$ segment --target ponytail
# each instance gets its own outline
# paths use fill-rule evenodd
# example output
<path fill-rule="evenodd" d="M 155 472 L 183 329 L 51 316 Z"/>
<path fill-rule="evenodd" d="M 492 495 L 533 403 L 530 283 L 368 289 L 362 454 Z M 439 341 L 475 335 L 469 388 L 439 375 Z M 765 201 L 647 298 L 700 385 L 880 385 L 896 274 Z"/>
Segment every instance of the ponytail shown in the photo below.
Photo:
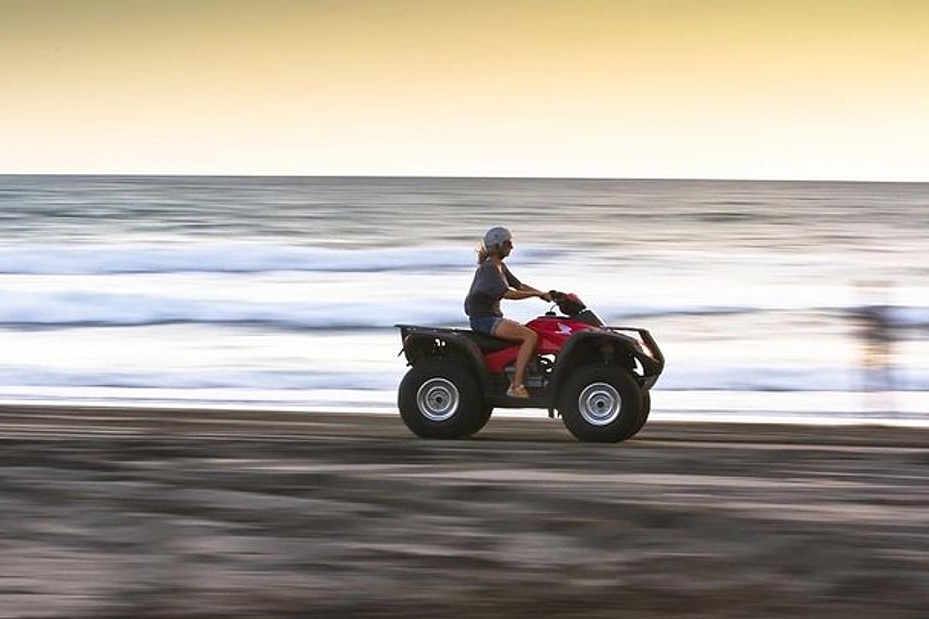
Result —
<path fill-rule="evenodd" d="M 476 249 L 477 253 L 477 260 L 478 264 L 482 264 L 490 257 L 490 253 L 484 244 L 480 243 Z"/>

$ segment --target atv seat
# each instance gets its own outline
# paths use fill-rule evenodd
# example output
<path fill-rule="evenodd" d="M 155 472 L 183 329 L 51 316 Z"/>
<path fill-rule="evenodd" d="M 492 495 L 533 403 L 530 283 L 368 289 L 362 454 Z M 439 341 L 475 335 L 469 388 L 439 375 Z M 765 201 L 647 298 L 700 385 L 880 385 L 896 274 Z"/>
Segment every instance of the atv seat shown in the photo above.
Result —
<path fill-rule="evenodd" d="M 461 333 L 476 344 L 483 353 L 493 353 L 513 346 L 517 346 L 518 342 L 499 338 L 473 331 L 467 330 L 463 330 Z"/>

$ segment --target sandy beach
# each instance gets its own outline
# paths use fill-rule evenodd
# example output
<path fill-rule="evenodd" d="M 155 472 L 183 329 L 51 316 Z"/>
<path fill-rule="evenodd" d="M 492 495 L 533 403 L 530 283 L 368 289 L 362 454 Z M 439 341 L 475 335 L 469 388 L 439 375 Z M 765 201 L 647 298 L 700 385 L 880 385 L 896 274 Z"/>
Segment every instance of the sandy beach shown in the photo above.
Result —
<path fill-rule="evenodd" d="M 0 617 L 518 617 L 772 617 L 926 617 L 929 603 L 929 431 L 898 428 L 650 423 L 636 439 L 611 446 L 576 443 L 557 420 L 496 418 L 474 439 L 450 442 L 423 441 L 410 435 L 395 415 L 5 406 L 0 411 Z"/>

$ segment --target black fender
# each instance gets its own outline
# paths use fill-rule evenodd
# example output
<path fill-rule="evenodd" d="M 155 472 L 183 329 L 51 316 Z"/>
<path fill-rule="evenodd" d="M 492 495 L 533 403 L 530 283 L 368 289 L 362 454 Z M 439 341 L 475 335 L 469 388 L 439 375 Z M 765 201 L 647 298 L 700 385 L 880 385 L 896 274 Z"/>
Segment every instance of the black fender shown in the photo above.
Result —
<path fill-rule="evenodd" d="M 483 393 L 489 393 L 491 385 L 490 374 L 486 369 L 481 351 L 472 340 L 453 329 L 429 328 L 399 325 L 403 347 L 402 352 L 405 356 L 409 365 L 413 366 L 422 359 L 431 358 L 449 358 L 461 363 L 472 373 L 481 386 Z"/>
<path fill-rule="evenodd" d="M 606 330 L 589 330 L 575 333 L 565 344 L 559 352 L 552 371 L 551 388 L 552 399 L 551 406 L 557 405 L 556 396 L 567 378 L 576 367 L 593 363 L 616 364 L 627 369 L 631 375 L 642 388 L 650 388 L 663 368 L 663 360 L 653 358 L 647 354 L 637 340 L 626 335 Z M 641 367 L 640 373 L 636 371 L 636 360 Z"/>

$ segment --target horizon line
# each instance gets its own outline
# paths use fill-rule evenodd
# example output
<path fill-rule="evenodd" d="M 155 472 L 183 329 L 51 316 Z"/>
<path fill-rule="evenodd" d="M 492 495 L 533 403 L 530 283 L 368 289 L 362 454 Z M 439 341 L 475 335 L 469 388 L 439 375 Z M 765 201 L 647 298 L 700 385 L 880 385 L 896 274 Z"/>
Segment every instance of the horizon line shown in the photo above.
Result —
<path fill-rule="evenodd" d="M 758 183 L 764 182 L 779 183 L 839 183 L 880 184 L 927 184 L 929 180 L 848 179 L 808 178 L 804 179 L 790 178 L 736 178 L 714 177 L 620 177 L 594 176 L 511 176 L 460 175 L 366 174 L 324 174 L 262 173 L 178 173 L 156 172 L 0 172 L 0 177 L 140 177 L 163 178 L 304 178 L 327 179 L 389 179 L 406 180 L 421 179 L 444 180 L 525 180 L 548 181 L 599 181 L 640 182 L 735 182 Z"/>

